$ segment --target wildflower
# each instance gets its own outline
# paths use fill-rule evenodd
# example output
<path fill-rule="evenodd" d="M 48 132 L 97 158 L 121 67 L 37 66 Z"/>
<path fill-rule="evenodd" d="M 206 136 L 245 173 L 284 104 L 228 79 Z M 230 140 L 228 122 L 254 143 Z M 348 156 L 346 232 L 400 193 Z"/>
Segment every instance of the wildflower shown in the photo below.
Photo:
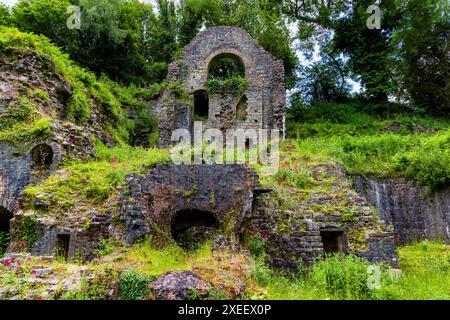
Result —
<path fill-rule="evenodd" d="M 44 300 L 43 297 L 39 296 L 35 298 L 37 299 L 35 300 Z"/>
<path fill-rule="evenodd" d="M 114 156 L 111 161 L 111 164 L 116 164 L 117 162 L 117 160 Z"/>
<path fill-rule="evenodd" d="M 3 261 L 3 265 L 6 267 L 10 266 L 9 265 L 9 263 L 8 259 L 6 259 Z"/>
<path fill-rule="evenodd" d="M 23 246 L 26 246 L 27 244 L 27 240 L 23 240 L 21 241 Z"/>
<path fill-rule="evenodd" d="M 31 270 L 31 275 L 36 276 L 37 275 L 37 271 L 34 269 Z"/>

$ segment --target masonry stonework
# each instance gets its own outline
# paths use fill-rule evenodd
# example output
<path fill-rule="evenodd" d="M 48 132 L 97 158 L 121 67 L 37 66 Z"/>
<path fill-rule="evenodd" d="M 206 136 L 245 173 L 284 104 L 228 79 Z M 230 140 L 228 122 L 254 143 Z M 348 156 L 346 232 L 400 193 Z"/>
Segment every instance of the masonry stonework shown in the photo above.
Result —
<path fill-rule="evenodd" d="M 204 129 L 214 128 L 222 130 L 239 128 L 244 129 L 277 129 L 281 131 L 284 129 L 285 107 L 286 94 L 284 82 L 284 66 L 282 60 L 276 60 L 266 51 L 243 29 L 235 27 L 214 27 L 205 30 L 195 37 L 191 43 L 185 47 L 180 60 L 176 61 L 170 65 L 167 79 L 168 83 L 176 83 L 181 85 L 188 95 L 188 101 L 178 101 L 168 93 L 162 96 L 158 104 L 160 123 L 160 146 L 169 146 L 173 130 L 182 128 L 192 131 L 193 127 L 193 119 L 192 104 L 195 92 L 206 90 L 210 64 L 213 59 L 222 55 L 228 55 L 240 60 L 245 68 L 245 76 L 248 86 L 242 96 L 231 93 L 213 93 L 209 95 L 208 118 L 202 122 Z M 237 115 L 237 106 L 244 96 L 246 100 L 246 119 L 240 119 Z"/>

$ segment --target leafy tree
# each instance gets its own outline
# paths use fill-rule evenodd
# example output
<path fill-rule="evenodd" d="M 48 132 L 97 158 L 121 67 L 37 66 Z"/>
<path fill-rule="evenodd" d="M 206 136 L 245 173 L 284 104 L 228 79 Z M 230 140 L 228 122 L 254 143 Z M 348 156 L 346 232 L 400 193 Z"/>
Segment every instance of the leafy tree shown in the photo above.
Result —
<path fill-rule="evenodd" d="M 7 6 L 1 3 L 0 4 L 0 25 L 2 25 L 9 26 L 11 23 L 11 17 L 9 9 Z"/>
<path fill-rule="evenodd" d="M 67 20 L 70 15 L 67 11 L 67 8 L 72 4 L 67 0 L 21 0 L 12 8 L 12 12 L 14 23 L 20 30 L 27 32 L 44 35 L 52 40 L 56 44 L 68 51 L 68 45 L 74 40 L 70 30 L 66 27 Z"/>
<path fill-rule="evenodd" d="M 450 14 L 448 1 L 430 0 L 410 0 L 406 1 L 397 1 L 403 17 L 394 36 L 394 41 L 398 50 L 399 61 L 397 65 L 400 76 L 399 81 L 407 93 L 406 99 L 410 100 L 415 107 L 425 109 L 437 115 L 450 116 L 450 58 L 449 54 Z"/>

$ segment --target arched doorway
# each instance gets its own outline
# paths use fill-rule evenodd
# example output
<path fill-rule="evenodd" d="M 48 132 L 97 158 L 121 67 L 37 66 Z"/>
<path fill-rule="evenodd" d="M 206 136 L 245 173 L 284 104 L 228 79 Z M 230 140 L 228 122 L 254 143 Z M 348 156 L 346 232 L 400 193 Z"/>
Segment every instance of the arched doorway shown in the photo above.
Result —
<path fill-rule="evenodd" d="M 53 163 L 53 150 L 49 145 L 45 144 L 39 144 L 33 148 L 31 152 L 32 166 L 32 170 L 37 171 L 48 171 Z"/>
<path fill-rule="evenodd" d="M 1 206 L 0 207 L 0 257 L 4 255 L 9 244 L 10 240 L 10 221 L 13 217 L 13 214 L 5 208 Z"/>
<path fill-rule="evenodd" d="M 219 223 L 213 213 L 206 211 L 188 209 L 179 211 L 173 216 L 171 227 L 171 232 L 173 239 L 177 242 L 179 246 L 186 250 L 195 250 L 206 240 L 211 236 L 214 231 L 219 225 Z"/>

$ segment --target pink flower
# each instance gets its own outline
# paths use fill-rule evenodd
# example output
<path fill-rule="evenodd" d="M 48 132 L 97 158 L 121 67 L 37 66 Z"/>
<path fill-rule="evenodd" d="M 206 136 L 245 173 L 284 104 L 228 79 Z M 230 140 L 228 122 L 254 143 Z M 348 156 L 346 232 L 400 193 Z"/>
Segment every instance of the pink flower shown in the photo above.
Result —
<path fill-rule="evenodd" d="M 8 268 L 9 262 L 6 258 L 3 262 L 3 264 L 6 268 L 7 266 Z"/>
<path fill-rule="evenodd" d="M 208 181 L 209 186 L 210 185 L 211 185 L 215 184 L 214 180 L 210 179 Z"/>
<path fill-rule="evenodd" d="M 25 246 L 27 245 L 27 240 L 22 240 L 22 245 Z"/>
<path fill-rule="evenodd" d="M 118 161 L 117 160 L 114 156 L 114 158 L 112 158 L 111 163 L 114 164 Z"/>
<path fill-rule="evenodd" d="M 37 299 L 35 300 L 44 300 L 43 297 L 39 296 L 35 298 Z"/>
<path fill-rule="evenodd" d="M 31 275 L 35 276 L 36 274 L 37 276 L 37 271 L 34 269 L 31 270 Z"/>

